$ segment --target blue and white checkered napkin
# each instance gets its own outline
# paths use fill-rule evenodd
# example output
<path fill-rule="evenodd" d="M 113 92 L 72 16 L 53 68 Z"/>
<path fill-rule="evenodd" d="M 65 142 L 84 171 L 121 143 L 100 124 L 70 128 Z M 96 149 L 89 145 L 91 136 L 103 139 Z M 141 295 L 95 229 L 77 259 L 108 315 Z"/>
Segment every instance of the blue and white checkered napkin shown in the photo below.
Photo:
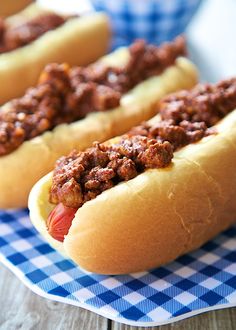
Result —
<path fill-rule="evenodd" d="M 0 211 L 0 259 L 7 266 L 30 288 L 37 293 L 48 298 L 84 307 L 106 317 L 123 323 L 141 326 L 161 325 L 211 309 L 217 309 L 236 305 L 236 227 L 231 228 L 193 253 L 184 256 L 166 266 L 148 272 L 144 272 L 123 276 L 107 276 L 88 273 L 75 266 L 73 262 L 63 257 L 49 246 L 41 237 L 32 226 L 29 220 L 27 210 L 19 210 L 17 211 Z"/>
<path fill-rule="evenodd" d="M 193 16 L 202 0 L 199 0 L 148 0 L 90 0 L 96 10 L 105 12 L 110 16 L 113 32 L 113 46 L 119 46 L 128 45 L 137 38 L 143 38 L 151 43 L 158 44 L 165 41 L 171 40 L 183 32 Z"/>

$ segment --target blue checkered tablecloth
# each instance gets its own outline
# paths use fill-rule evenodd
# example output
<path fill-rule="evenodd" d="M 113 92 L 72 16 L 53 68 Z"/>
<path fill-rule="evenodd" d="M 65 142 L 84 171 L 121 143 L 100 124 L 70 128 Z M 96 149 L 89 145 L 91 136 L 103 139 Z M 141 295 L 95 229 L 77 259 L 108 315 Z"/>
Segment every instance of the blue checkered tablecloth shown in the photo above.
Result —
<path fill-rule="evenodd" d="M 140 326 L 148 326 L 164 324 L 196 314 L 211 309 L 217 309 L 236 305 L 236 227 L 231 228 L 193 253 L 186 255 L 167 265 L 147 272 L 118 276 L 110 276 L 98 275 L 86 272 L 77 267 L 74 263 L 62 256 L 48 245 L 32 226 L 29 219 L 27 210 L 7 211 L 0 210 L 0 260 L 8 267 L 33 291 L 47 298 L 83 307 L 109 318 L 123 323 Z"/>
<path fill-rule="evenodd" d="M 202 0 L 164 0 L 121 0 L 117 1 L 103 0 L 90 0 L 96 10 L 105 12 L 109 15 L 113 32 L 113 47 L 128 45 L 137 38 L 143 38 L 150 43 L 159 44 L 165 41 L 172 40 L 178 35 L 183 33 L 197 10 Z"/>

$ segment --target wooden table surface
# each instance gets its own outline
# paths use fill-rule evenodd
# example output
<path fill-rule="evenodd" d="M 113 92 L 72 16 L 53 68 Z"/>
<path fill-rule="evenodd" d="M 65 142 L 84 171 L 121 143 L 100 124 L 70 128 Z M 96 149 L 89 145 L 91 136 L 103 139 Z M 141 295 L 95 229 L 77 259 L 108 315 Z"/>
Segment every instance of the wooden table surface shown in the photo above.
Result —
<path fill-rule="evenodd" d="M 0 330 L 14 330 L 18 329 L 23 330 L 57 330 L 61 329 L 65 330 L 69 329 L 88 330 L 141 330 L 145 328 L 132 327 L 124 325 L 114 322 L 78 307 L 68 305 L 43 298 L 33 293 L 26 287 L 4 266 L 0 264 Z M 164 326 L 148 328 L 148 329 L 169 330 L 206 330 L 236 330 L 236 308 L 227 309 L 209 312 L 172 324 Z"/>

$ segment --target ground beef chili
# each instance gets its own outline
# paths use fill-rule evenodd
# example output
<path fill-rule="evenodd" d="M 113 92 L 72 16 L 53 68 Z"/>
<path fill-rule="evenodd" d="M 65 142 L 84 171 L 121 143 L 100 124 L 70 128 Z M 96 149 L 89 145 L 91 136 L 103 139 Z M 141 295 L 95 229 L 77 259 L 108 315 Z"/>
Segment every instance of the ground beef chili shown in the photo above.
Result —
<path fill-rule="evenodd" d="M 215 124 L 222 118 L 236 107 L 236 78 L 225 80 L 215 85 L 205 84 L 199 85 L 191 91 L 183 91 L 169 96 L 164 99 L 160 111 L 163 120 L 171 120 L 172 122 L 181 126 L 186 125 L 185 122 L 195 123 L 204 122 L 207 127 L 213 126 Z"/>
<path fill-rule="evenodd" d="M 50 195 L 50 202 L 54 204 L 62 203 L 65 207 L 76 208 L 81 207 L 85 202 L 94 198 L 102 192 L 123 181 L 127 181 L 150 168 L 163 168 L 169 165 L 173 157 L 173 151 L 174 151 L 188 144 L 198 141 L 205 136 L 216 133 L 212 127 L 213 125 L 236 107 L 236 79 L 231 79 L 220 83 L 216 85 L 199 85 L 191 91 L 185 91 L 173 94 L 163 99 L 160 105 L 160 122 L 152 124 L 146 122 L 134 128 L 124 135 L 116 142 L 111 144 L 107 143 L 95 143 L 93 147 L 83 152 L 79 152 L 73 151 L 68 157 L 63 157 L 57 161 L 54 171 Z"/>
<path fill-rule="evenodd" d="M 23 142 L 54 128 L 57 125 L 61 123 L 69 123 L 81 119 L 91 112 L 98 111 L 104 111 L 119 106 L 121 95 L 148 77 L 159 74 L 170 65 L 174 63 L 177 57 L 185 54 L 185 43 L 183 37 L 178 37 L 175 41 L 163 45 L 159 47 L 145 44 L 142 40 L 137 41 L 129 47 L 130 58 L 127 64 L 121 68 L 108 67 L 100 63 L 93 64 L 83 68 L 82 67 L 70 68 L 66 65 L 51 64 L 46 67 L 42 74 L 38 85 L 34 88 L 29 89 L 23 97 L 10 102 L 5 110 L 1 110 L 0 115 L 0 156 L 5 155 L 13 151 L 20 146 Z"/>
<path fill-rule="evenodd" d="M 24 23 L 17 26 L 13 27 L 8 26 L 6 22 L 2 19 L 0 19 L 0 54 L 8 52 L 24 46 L 28 44 L 37 39 L 45 33 L 58 27 L 65 23 L 65 21 L 68 19 L 54 13 L 46 13 L 38 16 Z"/>
<path fill-rule="evenodd" d="M 63 157 L 58 161 L 54 172 L 52 185 L 50 195 L 50 202 L 57 204 L 60 202 L 69 207 L 73 208 L 77 208 L 87 201 L 93 199 L 103 191 L 112 187 L 122 181 L 128 181 L 136 176 L 147 168 L 155 168 L 167 166 L 170 162 L 173 156 L 173 150 L 171 145 L 168 141 L 163 142 L 159 142 L 155 139 L 138 135 L 136 136 L 125 136 L 116 144 L 108 145 L 96 143 L 93 147 L 84 152 L 78 153 L 74 151 L 67 157 Z"/>

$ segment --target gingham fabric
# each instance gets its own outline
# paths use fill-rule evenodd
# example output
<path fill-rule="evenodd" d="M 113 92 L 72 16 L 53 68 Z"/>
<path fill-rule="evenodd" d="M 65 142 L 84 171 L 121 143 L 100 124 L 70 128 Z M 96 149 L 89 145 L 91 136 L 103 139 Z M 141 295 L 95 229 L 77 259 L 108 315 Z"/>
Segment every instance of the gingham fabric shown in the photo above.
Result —
<path fill-rule="evenodd" d="M 27 210 L 19 210 L 17 211 L 0 211 L 0 260 L 12 270 L 27 286 L 40 295 L 56 300 L 84 307 L 116 321 L 139 326 L 147 326 L 165 324 L 206 310 L 226 307 L 236 305 L 236 227 L 231 228 L 197 251 L 182 257 L 168 265 L 148 272 L 144 272 L 123 276 L 107 276 L 97 275 L 83 271 L 72 262 L 63 257 L 49 246 L 41 237 L 32 226 L 29 219 Z"/>
<path fill-rule="evenodd" d="M 97 11 L 105 11 L 110 17 L 114 35 L 113 38 L 113 47 L 116 46 L 129 45 L 135 38 L 145 38 L 148 42 L 158 44 L 164 41 L 172 40 L 175 37 L 183 32 L 200 4 L 201 0 L 137 0 L 120 0 L 116 1 L 106 0 L 91 0 L 92 3 Z"/>

